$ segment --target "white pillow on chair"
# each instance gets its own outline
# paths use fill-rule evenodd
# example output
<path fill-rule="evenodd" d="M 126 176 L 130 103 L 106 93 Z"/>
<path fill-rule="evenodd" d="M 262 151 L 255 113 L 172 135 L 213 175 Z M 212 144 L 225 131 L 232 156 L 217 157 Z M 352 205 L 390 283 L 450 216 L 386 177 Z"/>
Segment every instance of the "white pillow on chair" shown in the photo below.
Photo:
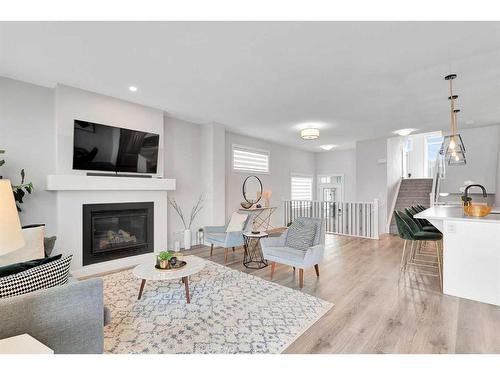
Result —
<path fill-rule="evenodd" d="M 228 225 L 226 229 L 226 232 L 235 232 L 242 231 L 246 220 L 247 220 L 248 216 L 247 214 L 241 214 L 235 211 L 232 215 Z"/>
<path fill-rule="evenodd" d="M 35 259 L 45 258 L 44 247 L 44 230 L 45 228 L 42 224 L 41 226 L 26 228 L 22 230 L 25 241 L 25 245 L 21 248 L 5 255 L 0 256 L 0 266 L 3 266 L 16 263 L 23 262 Z"/>

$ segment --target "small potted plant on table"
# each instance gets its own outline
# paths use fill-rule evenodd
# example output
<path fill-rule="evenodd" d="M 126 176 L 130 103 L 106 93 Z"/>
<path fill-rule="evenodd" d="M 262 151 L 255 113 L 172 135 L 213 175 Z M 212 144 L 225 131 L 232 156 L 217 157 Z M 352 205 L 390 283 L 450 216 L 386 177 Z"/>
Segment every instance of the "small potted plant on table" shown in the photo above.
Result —
<path fill-rule="evenodd" d="M 167 269 L 171 268 L 176 265 L 177 261 L 177 258 L 175 257 L 173 252 L 169 251 L 163 251 L 158 254 L 157 259 L 157 264 L 160 269 Z"/>

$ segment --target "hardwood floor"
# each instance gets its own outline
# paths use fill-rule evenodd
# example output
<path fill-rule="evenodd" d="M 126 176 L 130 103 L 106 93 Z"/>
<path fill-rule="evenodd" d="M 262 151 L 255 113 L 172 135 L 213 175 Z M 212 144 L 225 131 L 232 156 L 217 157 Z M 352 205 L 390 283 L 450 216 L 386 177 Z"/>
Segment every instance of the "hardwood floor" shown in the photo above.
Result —
<path fill-rule="evenodd" d="M 334 307 L 291 345 L 285 353 L 500 353 L 500 307 L 440 294 L 437 278 L 410 274 L 400 278 L 399 269 L 402 241 L 396 236 L 387 236 L 378 241 L 349 237 L 328 235 L 325 261 L 320 266 L 320 278 L 316 277 L 314 267 L 305 271 L 305 285 L 303 291 L 334 303 Z M 242 265 L 243 251 L 240 247 L 235 253 L 230 252 L 227 266 L 270 280 L 270 266 L 260 270 L 247 269 Z M 272 281 L 293 288 L 298 288 L 298 271 L 293 272 L 292 268 L 277 264 Z M 224 264 L 224 250 L 214 247 L 213 256 L 209 257 L 210 247 L 191 249 L 190 253 Z"/>

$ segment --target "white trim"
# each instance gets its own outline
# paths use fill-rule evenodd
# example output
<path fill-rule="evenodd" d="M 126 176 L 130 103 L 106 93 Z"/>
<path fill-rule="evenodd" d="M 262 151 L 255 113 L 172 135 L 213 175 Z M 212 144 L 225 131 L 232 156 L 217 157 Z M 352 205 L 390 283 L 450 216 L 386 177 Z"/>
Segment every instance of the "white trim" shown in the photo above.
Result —
<path fill-rule="evenodd" d="M 303 177 L 310 178 L 314 179 L 314 175 L 310 174 L 297 173 L 291 172 L 290 175 L 290 177 Z"/>
<path fill-rule="evenodd" d="M 167 191 L 176 189 L 176 179 L 127 177 L 101 176 L 87 176 L 76 174 L 71 175 L 48 175 L 46 179 L 46 190 L 53 191 L 132 191 L 136 190 L 145 191 Z"/>

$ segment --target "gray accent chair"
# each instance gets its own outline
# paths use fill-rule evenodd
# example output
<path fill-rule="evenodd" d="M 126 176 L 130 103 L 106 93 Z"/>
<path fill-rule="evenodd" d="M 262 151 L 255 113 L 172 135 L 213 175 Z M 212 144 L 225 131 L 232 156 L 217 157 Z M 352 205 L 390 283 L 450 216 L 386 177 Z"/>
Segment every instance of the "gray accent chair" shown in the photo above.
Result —
<path fill-rule="evenodd" d="M 270 237 L 261 239 L 260 243 L 262 248 L 263 257 L 271 263 L 271 280 L 275 271 L 276 263 L 284 264 L 299 269 L 299 287 L 303 289 L 304 281 L 304 269 L 314 267 L 316 272 L 317 277 L 319 277 L 319 263 L 323 261 L 325 250 L 325 227 L 322 219 L 300 217 L 295 220 L 304 224 L 316 223 L 316 230 L 314 234 L 313 245 L 306 250 L 297 249 L 286 246 L 287 240 L 288 228 L 280 237 Z"/>
<path fill-rule="evenodd" d="M 247 232 L 252 230 L 252 222 L 253 214 L 249 213 L 243 227 L 243 231 L 226 232 L 226 229 L 229 223 L 229 222 L 222 226 L 208 226 L 204 227 L 205 238 L 205 242 L 211 244 L 210 255 L 211 257 L 213 253 L 214 246 L 224 248 L 224 262 L 227 263 L 228 249 L 231 247 L 234 253 L 236 247 L 244 246 L 244 242 L 243 233 Z"/>
<path fill-rule="evenodd" d="M 103 300 L 103 283 L 100 278 L 80 281 L 71 278 L 68 284 L 9 298 L 0 299 L 0 339 L 27 333 L 53 350 L 55 354 L 64 353 L 81 354 L 92 353 L 102 353 L 104 344 L 103 329 L 108 312 L 104 309 Z"/>

